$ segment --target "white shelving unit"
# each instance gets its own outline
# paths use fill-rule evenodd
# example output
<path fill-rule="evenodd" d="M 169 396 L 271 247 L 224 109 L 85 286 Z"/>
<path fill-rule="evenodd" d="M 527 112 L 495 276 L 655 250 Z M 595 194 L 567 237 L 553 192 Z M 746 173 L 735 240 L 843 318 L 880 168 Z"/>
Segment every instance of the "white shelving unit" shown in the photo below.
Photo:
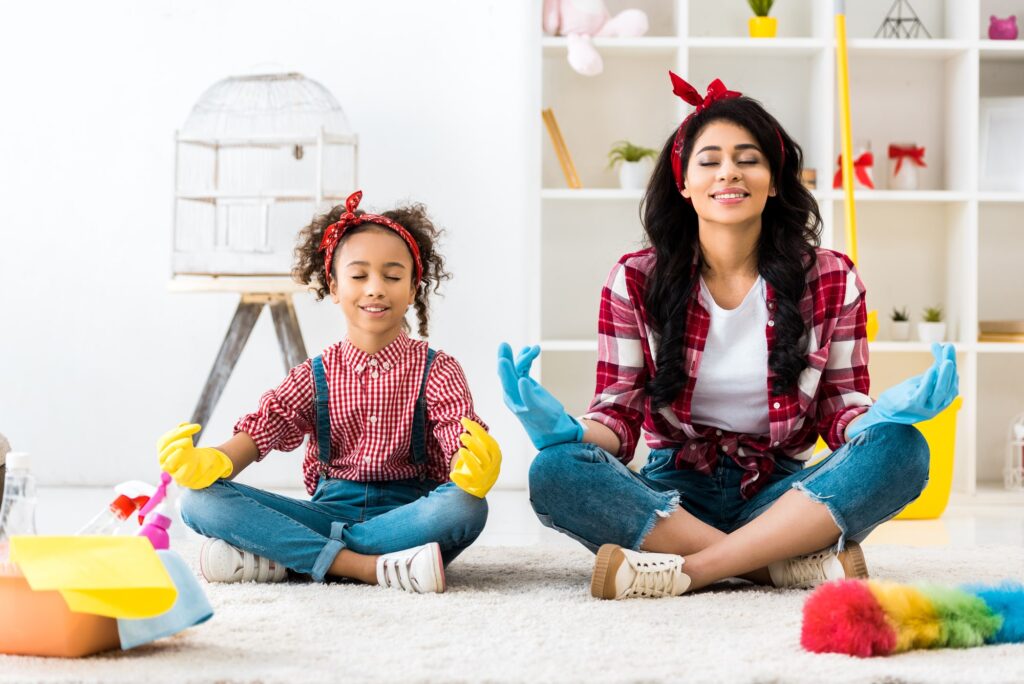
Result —
<path fill-rule="evenodd" d="M 1024 409 L 1024 345 L 977 342 L 978 320 L 1024 318 L 1024 193 L 991 192 L 979 186 L 979 98 L 1024 94 L 1024 43 L 987 40 L 988 15 L 1010 12 L 1002 0 L 914 0 L 912 4 L 933 38 L 901 41 L 873 38 L 892 0 L 859 0 L 846 3 L 854 144 L 871 143 L 877 190 L 857 193 L 859 268 L 868 289 L 868 307 L 878 312 L 882 330 L 870 347 L 873 395 L 930 365 L 928 344 L 888 340 L 888 312 L 905 305 L 918 321 L 923 307 L 941 303 L 946 312 L 950 339 L 956 342 L 964 403 L 958 419 L 954 488 L 959 501 L 1024 506 L 1024 495 L 1001 489 L 1007 424 Z M 576 414 L 585 411 L 593 390 L 599 292 L 610 267 L 623 253 L 642 247 L 639 207 L 642 192 L 618 190 L 615 175 L 606 168 L 606 153 L 614 141 L 625 139 L 659 150 L 689 108 L 672 95 L 667 70 L 674 70 L 702 90 L 713 77 L 763 102 L 802 146 L 806 166 L 817 170 L 817 196 L 824 221 L 823 246 L 844 250 L 844 195 L 830 187 L 839 148 L 832 0 L 788 0 L 772 9 L 780 24 L 777 39 L 746 38 L 746 3 L 709 3 L 692 0 L 608 0 L 612 13 L 631 6 L 645 10 L 651 19 L 651 34 L 640 39 L 595 41 L 606 63 L 603 75 L 591 78 L 574 73 L 565 61 L 566 39 L 542 37 L 538 85 L 542 106 L 553 108 L 585 188 L 568 190 L 546 131 L 538 125 L 540 227 L 533 235 L 539 260 L 532 335 L 543 346 L 541 381 Z M 919 191 L 889 191 L 886 149 L 893 142 L 913 142 L 927 148 Z"/>

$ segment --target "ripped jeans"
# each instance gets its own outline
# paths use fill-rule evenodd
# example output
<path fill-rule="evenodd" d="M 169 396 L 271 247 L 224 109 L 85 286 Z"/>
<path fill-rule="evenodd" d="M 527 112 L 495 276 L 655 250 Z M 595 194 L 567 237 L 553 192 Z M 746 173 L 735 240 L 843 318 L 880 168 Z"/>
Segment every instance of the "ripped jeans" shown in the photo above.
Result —
<path fill-rule="evenodd" d="M 673 449 L 654 450 L 638 475 L 606 451 L 590 443 L 564 443 L 544 449 L 534 458 L 529 475 L 531 505 L 542 523 L 573 538 L 595 553 L 602 544 L 610 543 L 637 550 L 659 519 L 666 517 L 679 506 L 707 524 L 728 533 L 757 517 L 790 489 L 798 489 L 827 507 L 841 532 L 836 548 L 841 551 L 847 541 L 862 541 L 874 528 L 897 514 L 918 496 L 928 481 L 930 454 L 927 443 L 916 427 L 886 422 L 869 428 L 816 465 L 804 469 L 802 461 L 779 459 L 767 485 L 748 501 L 739 495 L 739 482 L 744 472 L 733 460 L 722 454 L 711 476 L 689 469 L 675 469 Z"/>

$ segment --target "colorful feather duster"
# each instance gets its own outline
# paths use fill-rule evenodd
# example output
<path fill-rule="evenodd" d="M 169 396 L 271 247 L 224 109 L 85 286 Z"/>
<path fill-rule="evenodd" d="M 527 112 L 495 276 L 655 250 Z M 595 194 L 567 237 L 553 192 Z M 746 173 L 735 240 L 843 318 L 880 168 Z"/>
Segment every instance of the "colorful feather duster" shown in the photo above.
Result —
<path fill-rule="evenodd" d="M 840 653 L 863 657 L 886 655 L 917 649 L 942 648 L 968 648 L 987 644 L 1024 642 L 1024 587 L 1020 583 L 1008 581 L 996 586 L 968 586 L 953 588 L 930 585 L 906 585 L 868 580 L 840 580 L 819 586 L 807 599 L 804 608 L 801 642 L 806 651 Z"/>

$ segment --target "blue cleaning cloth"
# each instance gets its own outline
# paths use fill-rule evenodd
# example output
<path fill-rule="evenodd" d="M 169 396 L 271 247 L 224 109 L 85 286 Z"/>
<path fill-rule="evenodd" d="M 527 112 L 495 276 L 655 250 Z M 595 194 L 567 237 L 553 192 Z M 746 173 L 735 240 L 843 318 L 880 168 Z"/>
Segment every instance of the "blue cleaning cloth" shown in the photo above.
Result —
<path fill-rule="evenodd" d="M 157 554 L 178 590 L 178 597 L 171 609 L 155 617 L 142 619 L 117 619 L 118 628 L 122 649 L 130 649 L 179 632 L 189 627 L 203 623 L 213 615 L 213 610 L 198 581 L 183 559 L 175 552 L 168 550 L 158 550 Z"/>

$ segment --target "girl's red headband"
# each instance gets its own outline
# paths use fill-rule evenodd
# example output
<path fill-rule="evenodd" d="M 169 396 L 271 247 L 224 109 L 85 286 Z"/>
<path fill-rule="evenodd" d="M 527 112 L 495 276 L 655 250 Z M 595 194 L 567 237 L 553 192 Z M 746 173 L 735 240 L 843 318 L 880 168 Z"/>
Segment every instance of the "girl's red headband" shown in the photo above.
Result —
<path fill-rule="evenodd" d="M 706 96 L 701 97 L 695 88 L 673 72 L 669 71 L 674 94 L 695 107 L 694 111 L 689 114 L 678 127 L 673 145 L 671 159 L 673 172 L 678 189 L 682 192 L 683 186 L 682 151 L 688 124 L 694 116 L 718 101 L 741 97 L 742 93 L 735 91 L 728 90 L 719 78 L 714 80 L 708 85 Z M 780 132 L 776 129 L 779 139 L 783 162 L 785 158 L 785 148 Z"/>
<path fill-rule="evenodd" d="M 410 233 L 396 221 L 380 215 L 367 213 L 355 214 L 356 210 L 362 197 L 362 190 L 357 190 L 348 197 L 345 202 L 346 211 L 336 222 L 329 225 L 325 231 L 319 249 L 324 255 L 326 273 L 329 278 L 333 277 L 332 268 L 333 257 L 336 246 L 346 231 L 352 227 L 367 223 L 383 226 L 395 232 L 407 245 L 412 255 L 416 272 L 414 284 L 418 284 L 422 278 L 423 271 L 420 253 L 417 243 Z"/>

